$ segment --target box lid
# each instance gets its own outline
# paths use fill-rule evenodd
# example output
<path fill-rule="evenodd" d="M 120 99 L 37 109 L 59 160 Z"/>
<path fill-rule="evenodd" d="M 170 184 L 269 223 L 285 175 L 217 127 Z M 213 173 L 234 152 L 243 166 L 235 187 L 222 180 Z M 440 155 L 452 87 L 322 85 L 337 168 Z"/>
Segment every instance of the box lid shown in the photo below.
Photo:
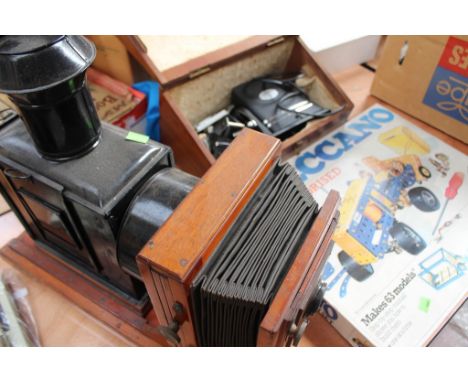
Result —
<path fill-rule="evenodd" d="M 196 51 L 191 48 L 177 49 L 177 56 L 165 61 L 160 59 L 168 54 L 162 54 L 160 49 L 164 44 L 169 46 L 163 49 L 170 49 L 172 43 L 175 47 L 181 36 L 119 36 L 132 56 L 165 88 L 169 88 L 185 80 L 194 78 L 200 75 L 204 74 L 229 62 L 250 54 L 254 51 L 268 47 L 284 41 L 288 38 L 296 38 L 296 36 L 263 35 L 257 36 L 250 36 L 241 35 L 237 36 L 183 36 L 184 44 L 188 46 L 187 39 L 193 39 L 192 46 L 196 46 Z M 203 55 L 196 55 L 202 51 Z"/>

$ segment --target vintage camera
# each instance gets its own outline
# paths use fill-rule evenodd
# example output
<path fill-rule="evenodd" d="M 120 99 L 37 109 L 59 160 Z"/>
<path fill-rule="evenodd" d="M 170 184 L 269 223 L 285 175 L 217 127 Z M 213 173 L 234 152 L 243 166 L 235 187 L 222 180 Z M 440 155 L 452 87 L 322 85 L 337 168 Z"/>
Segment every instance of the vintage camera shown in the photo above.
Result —
<path fill-rule="evenodd" d="M 175 168 L 171 149 L 153 140 L 145 144 L 126 140 L 127 132 L 99 120 L 86 85 L 86 70 L 97 54 L 94 45 L 81 36 L 0 36 L 0 92 L 5 93 L 15 105 L 21 118 L 12 119 L 0 129 L 0 190 L 32 238 L 52 256 L 130 304 L 140 306 L 143 317 L 153 311 L 157 318 L 157 331 L 172 344 L 195 345 L 224 345 L 289 344 L 299 339 L 307 323 L 307 317 L 317 309 L 323 290 L 320 281 L 320 273 L 331 247 L 330 237 L 336 223 L 338 196 L 332 192 L 323 209 L 319 208 L 292 168 L 279 162 L 279 141 L 252 131 L 245 131 L 201 180 Z"/>
<path fill-rule="evenodd" d="M 249 128 L 283 140 L 298 132 L 310 121 L 314 119 L 324 117 L 336 112 L 321 106 L 311 100 L 304 89 L 297 85 L 296 81 L 305 75 L 299 73 L 285 78 L 272 75 L 253 79 L 239 85 L 232 89 L 231 96 L 231 104 L 228 108 L 208 117 L 197 125 L 197 131 L 202 132 L 200 136 L 216 158 L 225 150 L 242 129 Z"/>

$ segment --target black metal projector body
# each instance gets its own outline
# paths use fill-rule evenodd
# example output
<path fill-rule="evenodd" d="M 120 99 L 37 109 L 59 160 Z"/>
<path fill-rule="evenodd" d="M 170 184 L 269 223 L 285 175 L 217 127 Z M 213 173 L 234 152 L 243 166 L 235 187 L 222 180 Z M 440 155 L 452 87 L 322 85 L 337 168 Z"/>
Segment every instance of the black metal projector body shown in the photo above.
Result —
<path fill-rule="evenodd" d="M 124 296 L 139 300 L 146 297 L 146 290 L 140 278 L 135 259 L 139 250 L 170 215 L 183 198 L 191 191 L 198 179 L 171 167 L 174 163 L 171 148 L 153 141 L 143 144 L 126 140 L 126 131 L 99 121 L 85 83 L 85 71 L 94 58 L 96 48 L 84 38 L 75 36 L 0 36 L 0 92 L 6 93 L 19 111 L 21 118 L 16 118 L 0 129 L 0 191 L 34 240 L 44 246 L 52 253 Z"/>
<path fill-rule="evenodd" d="M 145 145 L 125 140 L 126 132 L 103 123 L 101 141 L 95 149 L 81 158 L 64 162 L 52 162 L 39 155 L 21 120 L 17 119 L 0 131 L 0 181 L 2 193 L 33 238 L 46 246 L 56 254 L 115 286 L 135 298 L 140 298 L 145 290 L 139 278 L 135 257 L 138 251 L 169 216 L 174 208 L 190 190 L 196 179 L 175 169 L 160 171 L 174 165 L 170 148 L 151 141 Z M 167 201 L 167 194 L 161 191 L 171 184 L 171 198 Z M 149 193 L 158 197 L 144 197 Z"/>

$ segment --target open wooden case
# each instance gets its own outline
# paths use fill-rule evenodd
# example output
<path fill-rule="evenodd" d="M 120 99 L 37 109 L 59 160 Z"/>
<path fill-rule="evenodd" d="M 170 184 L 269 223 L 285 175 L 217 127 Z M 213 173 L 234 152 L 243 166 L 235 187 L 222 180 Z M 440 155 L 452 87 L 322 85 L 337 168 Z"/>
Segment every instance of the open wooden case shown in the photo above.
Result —
<path fill-rule="evenodd" d="M 281 154 L 283 158 L 293 155 L 333 127 L 341 125 L 347 118 L 353 106 L 350 100 L 331 77 L 319 66 L 306 46 L 298 36 L 256 36 L 247 38 L 163 71 L 159 70 L 155 62 L 158 53 L 156 45 L 149 40 L 135 36 L 119 36 L 131 55 L 139 62 L 152 78 L 160 83 L 162 90 L 160 97 L 160 121 L 162 142 L 173 148 L 178 167 L 197 176 L 203 175 L 215 162 L 215 158 L 197 135 L 194 126 L 203 119 L 230 105 L 231 90 L 236 86 L 257 77 L 269 75 L 284 75 L 301 72 L 311 79 L 305 90 L 312 101 L 334 111 L 331 115 L 310 121 L 304 128 L 281 143 Z"/>

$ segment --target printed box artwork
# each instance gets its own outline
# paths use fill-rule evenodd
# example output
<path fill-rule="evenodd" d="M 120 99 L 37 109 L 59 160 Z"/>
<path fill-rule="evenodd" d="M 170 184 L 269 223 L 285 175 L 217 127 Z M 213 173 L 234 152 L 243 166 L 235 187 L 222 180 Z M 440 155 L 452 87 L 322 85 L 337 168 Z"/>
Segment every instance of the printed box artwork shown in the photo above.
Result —
<path fill-rule="evenodd" d="M 400 35 L 398 36 L 388 36 L 381 54 L 378 68 L 371 87 L 371 94 L 393 106 L 468 144 L 468 35 L 446 36 L 408 36 Z"/>
<path fill-rule="evenodd" d="M 463 123 L 468 124 L 468 42 L 454 37 L 449 37 L 447 44 L 441 56 L 440 60 L 432 78 L 425 96 L 423 103 Z"/>
<path fill-rule="evenodd" d="M 465 155 L 380 105 L 376 105 L 290 160 L 319 203 L 323 203 L 329 190 L 336 189 L 341 195 L 340 219 L 334 237 L 335 247 L 324 269 L 323 277 L 327 284 L 327 290 L 321 312 L 353 346 L 415 346 L 427 344 L 468 296 L 468 240 L 466 228 L 468 224 L 468 160 Z"/>

